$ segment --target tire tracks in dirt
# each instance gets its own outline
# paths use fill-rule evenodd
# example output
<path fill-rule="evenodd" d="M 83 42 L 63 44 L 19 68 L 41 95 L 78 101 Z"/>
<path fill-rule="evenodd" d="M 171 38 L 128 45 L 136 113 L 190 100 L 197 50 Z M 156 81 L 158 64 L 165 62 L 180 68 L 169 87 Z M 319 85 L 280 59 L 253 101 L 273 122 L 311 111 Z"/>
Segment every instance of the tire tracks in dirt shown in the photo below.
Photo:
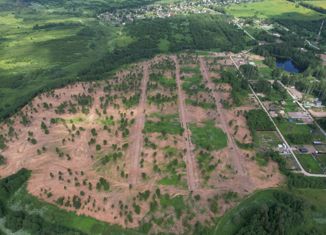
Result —
<path fill-rule="evenodd" d="M 145 114 L 146 102 L 147 98 L 146 96 L 148 80 L 149 80 L 149 63 L 144 61 L 143 68 L 143 78 L 141 84 L 141 95 L 139 104 L 137 108 L 138 109 L 137 114 L 135 126 L 131 133 L 133 133 L 129 140 L 129 146 L 127 154 L 128 159 L 130 159 L 129 180 L 129 184 L 136 186 L 138 178 L 140 174 L 139 169 L 139 163 L 143 142 L 143 134 L 142 132 L 144 128 L 145 122 Z"/>
<path fill-rule="evenodd" d="M 175 64 L 176 70 L 176 80 L 177 84 L 178 100 L 179 113 L 181 124 L 184 129 L 183 137 L 184 137 L 186 145 L 186 150 L 185 159 L 187 172 L 187 176 L 188 188 L 192 191 L 198 189 L 199 185 L 199 180 L 197 171 L 195 158 L 193 152 L 194 147 L 191 141 L 191 136 L 190 131 L 187 124 L 186 115 L 184 94 L 181 85 L 180 70 L 180 66 L 178 60 L 176 56 L 172 56 L 172 58 Z"/>
<path fill-rule="evenodd" d="M 203 57 L 199 57 L 200 67 L 201 72 L 203 77 L 206 82 L 206 84 L 214 98 L 216 106 L 217 115 L 218 115 L 217 119 L 224 132 L 226 133 L 228 141 L 228 151 L 232 159 L 233 165 L 235 168 L 237 175 L 242 176 L 247 176 L 247 172 L 244 166 L 243 157 L 234 139 L 232 136 L 232 131 L 228 125 L 227 122 L 226 117 L 223 111 L 223 107 L 221 103 L 222 98 L 219 93 L 215 91 L 215 87 L 213 83 L 210 79 L 209 73 L 205 62 Z"/>

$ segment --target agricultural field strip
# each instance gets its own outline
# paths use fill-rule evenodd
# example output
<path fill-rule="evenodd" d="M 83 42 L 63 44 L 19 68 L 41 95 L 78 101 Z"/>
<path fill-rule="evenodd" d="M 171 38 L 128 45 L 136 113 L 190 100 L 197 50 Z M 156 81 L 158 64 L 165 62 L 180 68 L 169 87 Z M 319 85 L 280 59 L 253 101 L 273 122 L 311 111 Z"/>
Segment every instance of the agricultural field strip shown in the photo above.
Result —
<path fill-rule="evenodd" d="M 305 170 L 298 159 L 290 146 L 279 129 L 271 116 L 253 89 L 249 83 L 248 85 L 252 93 L 262 108 L 268 116 L 271 121 L 273 124 L 277 132 L 281 138 L 283 142 L 289 150 L 291 154 L 294 158 L 296 162 L 299 166 L 301 171 L 299 171 L 305 175 L 305 176 L 318 177 L 325 177 L 326 179 L 326 175 L 324 174 L 313 174 L 309 173 L 306 171 Z M 239 67 L 235 62 L 232 57 L 231 55 L 230 58 L 232 61 L 234 65 L 243 77 L 245 77 L 239 69 Z"/>
<path fill-rule="evenodd" d="M 207 70 L 206 64 L 203 57 L 199 57 L 200 62 L 200 65 L 202 74 L 207 83 L 207 86 L 212 93 L 213 96 L 216 104 L 216 110 L 218 115 L 218 119 L 216 120 L 219 120 L 222 127 L 227 136 L 229 149 L 228 150 L 232 158 L 233 163 L 236 168 L 237 172 L 240 176 L 244 176 L 247 175 L 246 169 L 243 167 L 243 163 L 242 159 L 241 154 L 230 132 L 231 131 L 227 124 L 225 114 L 220 110 L 224 110 L 221 103 L 221 99 L 215 90 L 214 83 L 210 80 L 209 75 L 208 68 Z"/>
<path fill-rule="evenodd" d="M 146 98 L 146 94 L 148 81 L 149 79 L 148 64 L 146 61 L 143 65 L 143 77 L 141 85 L 141 95 L 140 102 L 138 108 L 138 112 L 136 122 L 136 133 L 135 138 L 130 147 L 128 150 L 129 151 L 128 156 L 131 157 L 131 163 L 129 175 L 130 175 L 129 179 L 129 183 L 133 185 L 137 184 L 137 180 L 139 175 L 139 160 L 141 152 L 143 141 L 143 136 L 142 132 L 144 128 L 145 122 L 145 116 Z"/>
<path fill-rule="evenodd" d="M 197 171 L 195 158 L 193 152 L 194 147 L 191 141 L 191 136 L 190 131 L 187 124 L 186 118 L 185 101 L 181 85 L 180 70 L 180 66 L 178 60 L 176 56 L 173 56 L 172 59 L 174 60 L 176 68 L 176 76 L 177 88 L 179 100 L 178 99 L 179 108 L 179 112 L 181 124 L 184 129 L 184 131 L 183 135 L 186 142 L 186 148 L 187 150 L 185 155 L 185 159 L 187 171 L 188 187 L 190 190 L 194 190 L 198 188 L 199 182 L 198 174 Z"/>

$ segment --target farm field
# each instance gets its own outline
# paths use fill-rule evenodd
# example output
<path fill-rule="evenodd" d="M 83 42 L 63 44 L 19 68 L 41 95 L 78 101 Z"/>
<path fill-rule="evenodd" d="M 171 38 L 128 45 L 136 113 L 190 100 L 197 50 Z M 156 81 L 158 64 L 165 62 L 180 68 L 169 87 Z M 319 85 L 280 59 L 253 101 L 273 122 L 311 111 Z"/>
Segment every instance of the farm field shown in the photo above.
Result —
<path fill-rule="evenodd" d="M 26 186 L 28 193 L 52 205 L 49 210 L 60 214 L 53 206 L 88 217 L 80 217 L 88 225 L 81 228 L 88 233 L 97 227 L 101 231 L 107 228 L 99 222 L 95 222 L 89 217 L 125 228 L 137 229 L 143 224 L 152 224 L 148 231 L 171 231 L 190 232 L 196 229 L 192 226 L 184 226 L 180 221 L 186 221 L 190 224 L 199 223 L 209 227 L 214 224 L 215 219 L 237 204 L 237 201 L 255 190 L 278 186 L 283 179 L 275 162 L 270 162 L 260 167 L 252 158 L 255 153 L 254 149 L 248 150 L 240 149 L 236 143 L 248 144 L 252 141 L 244 114 L 245 110 L 257 108 L 253 106 L 238 106 L 226 109 L 222 106 L 220 100 L 225 98 L 232 105 L 230 94 L 232 87 L 226 83 L 213 83 L 211 79 L 216 78 L 219 72 L 211 63 L 212 58 L 190 54 L 168 56 L 158 56 L 151 60 L 130 65 L 103 81 L 91 82 L 80 82 L 38 95 L 33 101 L 0 127 L 2 165 L 0 169 L 1 177 L 9 176 L 23 167 L 31 170 L 31 177 Z M 198 100 L 200 103 L 189 103 L 185 100 Z M 224 61 L 223 56 L 217 56 L 218 60 Z M 66 219 L 76 220 L 72 215 Z M 220 67 L 228 67 L 221 62 Z M 189 213 L 198 216 L 188 217 Z M 208 109 L 205 103 L 211 104 Z"/>
<path fill-rule="evenodd" d="M 263 0 L 265 1 L 251 3 L 247 4 L 238 4 L 232 5 L 226 8 L 227 13 L 233 15 L 237 17 L 254 17 L 264 19 L 276 19 L 307 20 L 317 20 L 323 18 L 323 15 L 310 9 L 300 6 L 296 6 L 296 4 L 292 2 L 284 0 Z"/>

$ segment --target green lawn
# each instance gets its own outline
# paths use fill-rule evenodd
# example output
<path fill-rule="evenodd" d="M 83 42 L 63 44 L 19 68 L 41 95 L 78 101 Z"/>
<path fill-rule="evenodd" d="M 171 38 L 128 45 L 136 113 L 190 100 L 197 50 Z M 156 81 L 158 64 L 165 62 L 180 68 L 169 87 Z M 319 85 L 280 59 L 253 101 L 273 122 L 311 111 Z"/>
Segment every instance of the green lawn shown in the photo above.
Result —
<path fill-rule="evenodd" d="M 222 149 L 227 146 L 227 137 L 225 133 L 220 129 L 215 127 L 214 123 L 212 122 L 207 122 L 200 126 L 199 126 L 195 124 L 190 124 L 190 128 L 192 135 L 191 137 L 194 144 L 198 147 L 209 150 L 209 151 Z"/>
<path fill-rule="evenodd" d="M 319 165 L 318 161 L 315 160 L 312 155 L 308 154 L 297 154 L 298 159 L 305 170 L 309 172 L 310 173 L 314 173 L 318 174 L 319 173 L 323 173 Z"/>
<path fill-rule="evenodd" d="M 239 4 L 233 4 L 226 8 L 227 13 L 233 15 L 237 17 L 256 17 L 264 19 L 273 18 L 283 19 L 300 20 L 315 20 L 323 18 L 323 15 L 318 13 L 314 11 L 303 7 L 289 1 L 283 0 L 264 0 L 259 2 Z"/>

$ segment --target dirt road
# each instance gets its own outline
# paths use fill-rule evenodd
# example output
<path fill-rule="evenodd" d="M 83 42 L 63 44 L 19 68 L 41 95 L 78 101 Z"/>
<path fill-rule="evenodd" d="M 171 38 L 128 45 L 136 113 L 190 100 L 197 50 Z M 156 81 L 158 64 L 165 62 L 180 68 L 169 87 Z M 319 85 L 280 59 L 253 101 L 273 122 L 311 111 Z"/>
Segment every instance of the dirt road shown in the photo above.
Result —
<path fill-rule="evenodd" d="M 172 59 L 174 60 L 176 68 L 176 78 L 178 95 L 178 99 L 179 113 L 181 124 L 184 129 L 184 131 L 183 136 L 186 141 L 186 150 L 185 159 L 187 171 L 187 178 L 188 186 L 189 190 L 193 191 L 199 187 L 199 180 L 197 171 L 195 158 L 193 152 L 194 147 L 191 141 L 191 136 L 190 131 L 188 127 L 186 118 L 185 101 L 184 94 L 181 86 L 180 71 L 180 66 L 176 56 L 173 56 Z"/>
<path fill-rule="evenodd" d="M 143 134 L 142 132 L 144 128 L 145 120 L 146 95 L 148 81 L 149 79 L 149 73 L 148 69 L 149 65 L 146 61 L 143 65 L 143 77 L 141 85 L 141 94 L 139 106 L 138 106 L 136 115 L 137 115 L 136 119 L 136 123 L 134 127 L 131 131 L 132 135 L 130 137 L 129 146 L 127 156 L 130 161 L 129 178 L 129 184 L 135 185 L 137 184 L 137 180 L 140 174 L 139 169 L 139 164 L 140 158 L 143 142 Z"/>
<path fill-rule="evenodd" d="M 210 79 L 208 70 L 205 63 L 204 58 L 200 57 L 199 59 L 200 63 L 200 66 L 202 74 L 206 82 L 207 87 L 209 88 L 214 98 L 216 105 L 216 109 L 218 117 L 217 118 L 221 127 L 226 134 L 227 135 L 228 143 L 228 148 L 231 158 L 233 162 L 233 165 L 236 171 L 238 176 L 243 176 L 247 175 L 246 169 L 244 167 L 244 156 L 241 155 L 243 155 L 236 144 L 234 139 L 232 135 L 233 130 L 228 126 L 226 116 L 222 109 L 224 109 L 221 103 L 222 98 L 219 93 L 215 91 L 215 87 L 213 82 Z"/>

